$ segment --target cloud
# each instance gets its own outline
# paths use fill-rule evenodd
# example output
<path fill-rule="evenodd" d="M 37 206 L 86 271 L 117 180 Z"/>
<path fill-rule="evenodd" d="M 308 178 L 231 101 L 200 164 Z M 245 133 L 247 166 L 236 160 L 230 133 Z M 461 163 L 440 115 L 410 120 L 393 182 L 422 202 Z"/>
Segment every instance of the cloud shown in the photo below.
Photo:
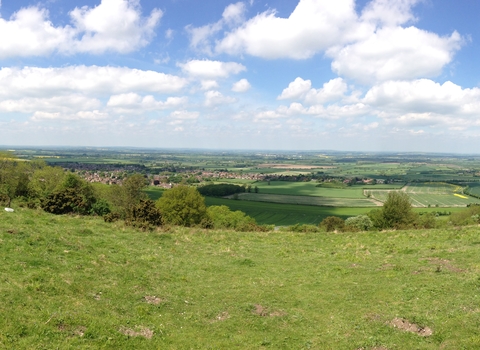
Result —
<path fill-rule="evenodd" d="M 422 0 L 374 0 L 367 4 L 362 12 L 361 19 L 364 21 L 375 23 L 379 25 L 392 26 L 398 26 L 416 20 L 415 16 L 413 15 L 412 8 Z"/>
<path fill-rule="evenodd" d="M 379 29 L 364 40 L 339 48 L 332 48 L 326 54 L 333 58 L 332 70 L 342 76 L 348 77 L 364 83 L 400 79 L 412 79 L 422 77 L 432 77 L 440 74 L 444 66 L 452 61 L 455 52 L 461 47 L 462 37 L 456 32 L 446 37 L 441 37 L 435 34 L 413 27 L 404 28 L 400 27 L 388 27 Z"/>
<path fill-rule="evenodd" d="M 225 96 L 221 93 L 218 91 L 207 91 L 205 94 L 205 106 L 210 107 L 218 105 L 223 104 L 233 103 L 236 102 L 236 99 L 231 97 Z"/>
<path fill-rule="evenodd" d="M 35 6 L 24 8 L 15 13 L 8 19 L 0 18 L 0 58 L 38 56 L 46 56 L 56 52 L 64 54 L 73 54 L 80 53 L 99 54 L 110 51 L 114 52 L 127 53 L 148 45 L 155 34 L 155 30 L 162 16 L 162 11 L 154 9 L 148 18 L 143 18 L 137 0 L 102 0 L 100 4 L 93 8 L 86 7 L 76 8 L 70 12 L 71 24 L 57 27 L 49 20 L 49 12 L 45 9 Z"/>
<path fill-rule="evenodd" d="M 0 111 L 7 112 L 32 113 L 40 110 L 46 112 L 58 112 L 70 114 L 80 110 L 88 110 L 99 109 L 102 105 L 99 99 L 90 98 L 77 94 L 72 94 L 65 96 L 58 96 L 47 98 L 31 98 L 9 99 L 0 101 Z"/>
<path fill-rule="evenodd" d="M 209 90 L 214 89 L 219 87 L 219 84 L 214 80 L 205 80 L 201 82 L 201 89 L 204 90 Z"/>
<path fill-rule="evenodd" d="M 190 25 L 186 26 L 185 28 L 190 37 L 190 46 L 204 53 L 211 55 L 213 54 L 212 48 L 212 44 L 210 40 L 212 36 L 220 32 L 225 26 L 229 27 L 233 25 L 241 23 L 244 19 L 245 8 L 245 4 L 241 2 L 236 2 L 238 3 L 228 5 L 225 9 L 220 20 L 214 23 L 199 27 L 194 27 Z"/>
<path fill-rule="evenodd" d="M 142 111 L 163 110 L 177 107 L 186 104 L 189 100 L 185 97 L 169 97 L 164 101 L 157 101 L 152 95 L 142 96 L 136 93 L 128 93 L 111 96 L 107 103 L 107 107 L 113 108 L 118 113 L 124 113 L 131 112 L 138 113 Z"/>
<path fill-rule="evenodd" d="M 34 113 L 31 119 L 33 121 L 39 122 L 40 121 L 94 121 L 106 119 L 110 116 L 108 114 L 97 110 L 92 111 L 81 111 L 71 114 L 65 114 L 57 112 L 53 113 L 38 111 Z"/>
<path fill-rule="evenodd" d="M 179 63 L 178 66 L 186 73 L 192 76 L 201 78 L 206 79 L 225 78 L 233 74 L 237 74 L 241 72 L 246 70 L 246 67 L 241 64 L 233 62 L 226 62 L 207 60 L 192 60 L 185 63 Z"/>
<path fill-rule="evenodd" d="M 80 93 L 88 95 L 107 95 L 125 93 L 136 91 L 163 93 L 171 93 L 180 91 L 187 83 L 185 79 L 175 76 L 153 71 L 146 71 L 121 67 L 75 66 L 70 66 L 61 68 L 49 68 L 27 67 L 22 69 L 14 68 L 0 68 L 0 97 L 21 98 L 26 96 L 33 97 L 61 96 L 73 93 Z"/>
<path fill-rule="evenodd" d="M 322 89 L 310 89 L 305 97 L 305 101 L 310 104 L 320 104 L 337 100 L 343 98 L 348 89 L 347 85 L 342 78 L 335 78 L 324 84 Z"/>
<path fill-rule="evenodd" d="M 195 29 L 202 33 L 202 45 L 207 48 L 209 54 L 249 55 L 266 59 L 288 58 L 293 59 L 307 59 L 317 54 L 324 53 L 332 60 L 332 71 L 343 77 L 353 79 L 361 83 L 375 83 L 397 79 L 413 79 L 438 76 L 446 65 L 451 63 L 455 54 L 465 41 L 460 34 L 455 31 L 449 35 L 443 36 L 418 28 L 412 25 L 416 20 L 412 10 L 421 0 L 373 0 L 366 4 L 360 13 L 356 13 L 356 0 L 300 0 L 292 13 L 286 18 L 278 17 L 275 10 L 268 10 L 247 20 L 240 21 L 244 13 L 238 16 L 238 24 L 229 29 L 224 18 L 214 24 Z M 192 36 L 191 45 L 197 47 L 199 42 Z M 287 90 L 282 98 L 289 98 Z"/>
<path fill-rule="evenodd" d="M 232 89 L 233 92 L 237 92 L 242 93 L 248 91 L 251 87 L 251 86 L 247 79 L 242 79 L 237 82 L 233 84 Z"/>
<path fill-rule="evenodd" d="M 379 116 L 397 118 L 406 114 L 422 115 L 428 113 L 453 117 L 477 117 L 480 113 L 480 88 L 464 89 L 457 85 L 448 81 L 443 84 L 440 84 L 428 79 L 421 79 L 413 81 L 396 81 L 388 82 L 372 87 L 366 94 L 363 102 L 377 109 Z"/>
<path fill-rule="evenodd" d="M 316 53 L 326 49 L 344 40 L 345 34 L 356 21 L 355 5 L 353 0 L 300 0 L 292 14 L 287 18 L 276 17 L 276 12 L 272 10 L 261 13 L 247 21 L 239 27 L 228 33 L 216 44 L 215 51 L 219 53 L 240 54 L 244 52 L 254 56 L 270 59 L 283 58 L 305 59 L 311 57 Z"/>
<path fill-rule="evenodd" d="M 303 97 L 311 88 L 311 81 L 309 80 L 303 80 L 302 78 L 298 77 L 294 80 L 294 81 L 290 83 L 288 87 L 283 90 L 281 95 L 277 97 L 278 100 L 293 99 L 297 99 Z"/>

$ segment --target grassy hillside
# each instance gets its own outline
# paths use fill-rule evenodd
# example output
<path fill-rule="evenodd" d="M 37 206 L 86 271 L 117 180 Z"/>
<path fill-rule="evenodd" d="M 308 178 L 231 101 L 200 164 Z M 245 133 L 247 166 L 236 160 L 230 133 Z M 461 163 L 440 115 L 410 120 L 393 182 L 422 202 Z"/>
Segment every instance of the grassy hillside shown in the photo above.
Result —
<path fill-rule="evenodd" d="M 100 219 L 49 215 L 37 210 L 18 209 L 14 213 L 0 212 L 1 292 L 0 344 L 3 348 L 28 349 L 76 348 L 91 349 L 310 349 L 471 349 L 480 347 L 480 292 L 480 265 L 478 261 L 480 242 L 477 227 L 457 230 L 407 231 L 376 233 L 334 234 L 252 233 L 219 232 L 177 228 L 164 232 L 138 232 L 118 224 L 105 224 Z M 419 331 L 409 333 L 401 328 Z"/>

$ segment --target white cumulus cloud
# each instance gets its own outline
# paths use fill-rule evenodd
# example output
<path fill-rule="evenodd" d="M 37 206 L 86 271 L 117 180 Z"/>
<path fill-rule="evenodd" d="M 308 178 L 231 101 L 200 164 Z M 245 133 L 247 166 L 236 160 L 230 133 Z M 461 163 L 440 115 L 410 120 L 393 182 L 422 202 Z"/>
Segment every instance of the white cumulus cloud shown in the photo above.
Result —
<path fill-rule="evenodd" d="M 278 100 L 293 99 L 297 99 L 303 97 L 311 88 L 311 81 L 309 80 L 305 80 L 299 77 L 297 77 L 294 81 L 290 83 L 288 87 L 283 90 L 280 96 L 277 97 Z"/>
<path fill-rule="evenodd" d="M 162 11 L 154 9 L 149 17 L 142 18 L 138 0 L 102 0 L 98 6 L 91 8 L 86 6 L 73 9 L 70 13 L 71 23 L 64 26 L 55 26 L 49 18 L 49 12 L 45 9 L 38 6 L 32 6 L 19 10 L 8 19 L 0 18 L 0 58 L 36 56 L 45 56 L 57 52 L 65 54 L 85 53 L 100 54 L 108 51 L 124 53 L 131 52 L 148 44 L 155 34 L 155 30 L 162 16 Z"/>
<path fill-rule="evenodd" d="M 158 72 L 120 67 L 78 66 L 69 66 L 60 68 L 49 68 L 27 67 L 21 69 L 17 68 L 0 68 L 0 96 L 15 97 L 19 98 L 24 96 L 41 97 L 48 97 L 56 95 L 63 95 L 73 93 L 80 93 L 90 95 L 107 95 L 140 91 L 162 93 L 170 93 L 180 91 L 188 82 L 184 79 L 179 77 Z"/>
<path fill-rule="evenodd" d="M 241 79 L 233 84 L 232 89 L 233 92 L 237 92 L 242 93 L 247 91 L 251 88 L 251 84 L 249 83 L 247 79 Z"/>
<path fill-rule="evenodd" d="M 201 78 L 206 79 L 225 78 L 233 74 L 237 74 L 247 69 L 244 65 L 234 62 L 226 62 L 207 60 L 192 60 L 185 63 L 179 63 L 178 65 L 183 71 L 192 76 Z"/>

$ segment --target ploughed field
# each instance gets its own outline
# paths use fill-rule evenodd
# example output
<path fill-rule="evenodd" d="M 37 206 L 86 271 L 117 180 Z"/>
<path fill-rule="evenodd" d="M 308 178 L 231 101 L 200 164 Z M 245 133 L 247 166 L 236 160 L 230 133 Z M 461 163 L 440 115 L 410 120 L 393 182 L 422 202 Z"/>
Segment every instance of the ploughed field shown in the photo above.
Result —
<path fill-rule="evenodd" d="M 55 348 L 74 349 L 227 349 L 473 349 L 480 348 L 479 275 L 480 240 L 477 227 L 459 229 L 329 234 L 312 234 L 283 232 L 243 233 L 182 228 L 173 228 L 151 232 L 140 232 L 124 226 L 121 222 L 111 224 L 94 217 L 56 216 L 39 211 L 14 207 L 15 213 L 0 212 L 1 291 L 0 345 L 9 349 Z"/>

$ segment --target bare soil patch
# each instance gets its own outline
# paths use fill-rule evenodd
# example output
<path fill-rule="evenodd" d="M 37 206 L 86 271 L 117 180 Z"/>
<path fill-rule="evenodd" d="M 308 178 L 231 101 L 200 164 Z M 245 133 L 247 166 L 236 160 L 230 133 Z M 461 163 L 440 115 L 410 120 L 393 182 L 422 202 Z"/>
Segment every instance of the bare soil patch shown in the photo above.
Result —
<path fill-rule="evenodd" d="M 222 321 L 224 321 L 230 318 L 230 316 L 228 312 L 224 311 L 219 314 L 212 320 L 211 319 L 211 323 Z"/>
<path fill-rule="evenodd" d="M 268 309 L 259 304 L 257 304 L 256 303 L 255 308 L 252 312 L 253 313 L 256 315 L 264 317 L 270 316 L 268 317 L 279 317 L 284 316 L 287 314 L 285 312 L 277 310 L 275 311 L 270 312 Z"/>
<path fill-rule="evenodd" d="M 400 318 L 396 318 L 390 322 L 390 325 L 401 330 L 418 334 L 420 336 L 427 337 L 432 335 L 433 331 L 428 327 L 421 327 L 416 324 L 412 323 L 407 320 Z"/>
<path fill-rule="evenodd" d="M 147 339 L 151 339 L 153 337 L 154 333 L 153 331 L 148 328 L 144 327 L 137 326 L 136 325 L 135 330 L 123 327 L 120 330 L 121 333 L 128 336 L 135 337 L 139 336 L 143 337 Z"/>
<path fill-rule="evenodd" d="M 437 265 L 437 270 L 439 273 L 443 269 L 445 269 L 451 272 L 460 273 L 465 271 L 453 265 L 450 261 L 446 259 L 434 258 L 426 258 L 425 260 L 429 261 L 432 265 Z"/>
<path fill-rule="evenodd" d="M 147 303 L 157 305 L 164 301 L 164 300 L 155 296 L 145 296 L 144 298 Z"/>

